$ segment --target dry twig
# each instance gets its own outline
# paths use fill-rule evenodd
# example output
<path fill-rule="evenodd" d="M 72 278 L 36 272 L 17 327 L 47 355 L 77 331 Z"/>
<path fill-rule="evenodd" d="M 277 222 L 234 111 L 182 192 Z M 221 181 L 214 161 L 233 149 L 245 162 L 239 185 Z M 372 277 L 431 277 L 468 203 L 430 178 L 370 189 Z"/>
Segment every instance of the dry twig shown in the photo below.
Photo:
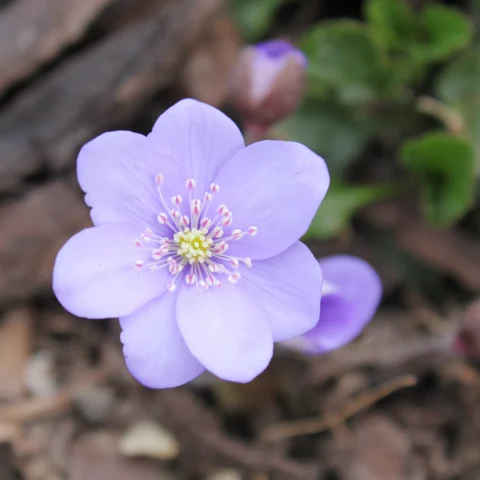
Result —
<path fill-rule="evenodd" d="M 348 418 L 394 392 L 402 388 L 416 385 L 417 381 L 415 376 L 408 374 L 396 378 L 387 382 L 376 388 L 363 393 L 345 405 L 341 411 L 326 418 L 320 417 L 281 423 L 267 427 L 262 431 L 261 436 L 262 441 L 269 443 L 296 436 L 318 433 L 338 426 L 345 422 Z"/>

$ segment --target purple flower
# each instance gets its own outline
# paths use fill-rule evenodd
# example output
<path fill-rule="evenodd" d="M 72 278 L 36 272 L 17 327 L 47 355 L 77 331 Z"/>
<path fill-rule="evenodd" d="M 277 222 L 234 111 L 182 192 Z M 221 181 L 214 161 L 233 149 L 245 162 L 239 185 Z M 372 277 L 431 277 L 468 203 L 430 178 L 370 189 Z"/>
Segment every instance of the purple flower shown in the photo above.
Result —
<path fill-rule="evenodd" d="M 294 142 L 264 141 L 245 148 L 241 133 L 232 121 L 216 109 L 193 100 L 183 100 L 162 114 L 148 136 L 122 131 L 105 133 L 84 146 L 78 156 L 78 177 L 95 226 L 82 231 L 70 239 L 58 253 L 54 270 L 53 285 L 56 296 L 67 310 L 81 317 L 93 318 L 120 317 L 126 363 L 131 373 L 144 385 L 154 388 L 174 387 L 190 381 L 206 369 L 224 379 L 246 383 L 264 370 L 272 355 L 273 342 L 295 337 L 311 329 L 317 323 L 320 303 L 321 269 L 309 250 L 298 240 L 307 229 L 328 188 L 329 177 L 325 162 L 306 147 Z"/>
<path fill-rule="evenodd" d="M 375 270 L 365 261 L 356 257 L 345 255 L 329 256 L 319 261 L 323 274 L 323 278 L 320 319 L 314 328 L 298 338 L 287 341 L 285 345 L 310 354 L 321 354 L 340 347 L 352 341 L 364 328 L 374 315 L 381 300 L 382 290 L 381 282 Z"/>
<path fill-rule="evenodd" d="M 271 40 L 259 43 L 254 46 L 259 55 L 257 59 L 261 61 L 260 54 L 264 55 L 269 59 L 283 62 L 290 56 L 294 57 L 305 69 L 308 63 L 306 56 L 289 42 L 281 39 L 277 39 L 275 40 Z"/>
<path fill-rule="evenodd" d="M 294 113 L 302 98 L 305 89 L 307 61 L 304 54 L 287 41 L 281 40 L 271 40 L 244 49 L 239 56 L 232 75 L 230 94 L 231 101 L 244 117 L 247 124 L 253 124 L 260 128 L 267 128 L 272 124 Z"/>

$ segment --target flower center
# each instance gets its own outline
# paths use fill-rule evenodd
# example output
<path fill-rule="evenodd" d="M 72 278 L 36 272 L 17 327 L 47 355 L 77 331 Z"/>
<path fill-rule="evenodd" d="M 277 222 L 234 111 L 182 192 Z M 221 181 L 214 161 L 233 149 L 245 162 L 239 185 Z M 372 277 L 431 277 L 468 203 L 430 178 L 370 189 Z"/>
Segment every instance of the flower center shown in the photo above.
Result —
<path fill-rule="evenodd" d="M 186 283 L 204 289 L 221 286 L 223 282 L 216 277 L 221 274 L 226 275 L 229 282 L 235 284 L 241 276 L 237 269 L 242 263 L 247 267 L 251 267 L 252 263 L 249 257 L 242 258 L 226 255 L 230 242 L 240 240 L 246 235 L 255 236 L 258 228 L 251 226 L 245 231 L 234 229 L 227 234 L 223 231 L 233 224 L 233 214 L 225 205 L 221 205 L 208 217 L 211 201 L 220 188 L 217 184 L 212 183 L 208 192 L 203 193 L 203 199 L 192 198 L 196 184 L 195 179 L 187 179 L 186 184 L 189 200 L 189 215 L 180 209 L 184 199 L 179 194 L 171 198 L 172 207 L 168 207 L 162 193 L 163 176 L 159 173 L 155 178 L 160 200 L 164 210 L 157 215 L 158 224 L 169 227 L 169 235 L 160 236 L 154 233 L 154 228 L 147 228 L 139 239 L 134 239 L 134 245 L 150 251 L 152 261 L 137 260 L 134 265 L 137 269 L 146 267 L 153 272 L 166 267 L 174 278 L 167 288 L 172 293 L 176 288 L 176 282 L 182 273 Z"/>
<path fill-rule="evenodd" d="M 206 258 L 212 257 L 212 252 L 210 251 L 210 247 L 214 241 L 210 238 L 205 236 L 208 231 L 206 228 L 200 230 L 195 228 L 191 230 L 187 227 L 182 231 L 178 232 L 172 237 L 178 246 L 177 254 L 186 259 L 190 264 L 194 264 L 196 262 L 204 263 Z"/>

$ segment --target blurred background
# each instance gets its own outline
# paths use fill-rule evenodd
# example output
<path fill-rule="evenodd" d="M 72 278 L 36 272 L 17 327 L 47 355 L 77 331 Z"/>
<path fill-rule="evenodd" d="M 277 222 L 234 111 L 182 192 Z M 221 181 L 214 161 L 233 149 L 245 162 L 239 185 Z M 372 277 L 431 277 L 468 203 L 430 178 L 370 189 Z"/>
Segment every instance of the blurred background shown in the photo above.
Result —
<path fill-rule="evenodd" d="M 475 358 L 480 355 L 480 304 L 475 302 L 480 290 L 480 217 L 478 179 L 480 172 L 480 44 L 478 40 L 480 1 L 364 0 L 0 0 L 0 480 L 278 480 L 480 480 L 480 376 Z M 305 358 L 280 349 L 267 371 L 249 385 L 236 385 L 204 377 L 181 389 L 152 392 L 137 384 L 124 367 L 117 320 L 93 322 L 73 318 L 58 305 L 51 290 L 51 273 L 56 252 L 70 236 L 91 224 L 75 174 L 76 155 L 82 144 L 104 131 L 123 128 L 147 134 L 159 114 L 182 97 L 193 97 L 214 105 L 241 123 L 229 97 L 229 78 L 241 46 L 272 38 L 289 39 L 309 57 L 308 89 L 296 114 L 272 127 L 270 137 L 301 141 L 326 158 L 333 184 L 304 240 L 318 257 L 344 251 L 367 259 L 380 273 L 386 294 L 374 321 L 353 344 L 325 356 Z"/>

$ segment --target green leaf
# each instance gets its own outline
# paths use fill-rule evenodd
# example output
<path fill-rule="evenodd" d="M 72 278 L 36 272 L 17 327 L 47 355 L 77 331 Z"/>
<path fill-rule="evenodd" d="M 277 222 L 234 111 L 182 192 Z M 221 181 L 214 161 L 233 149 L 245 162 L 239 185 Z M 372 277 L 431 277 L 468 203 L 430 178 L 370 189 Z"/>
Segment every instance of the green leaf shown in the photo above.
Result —
<path fill-rule="evenodd" d="M 337 90 L 340 98 L 344 103 L 353 104 L 370 102 L 385 94 L 391 86 L 394 71 L 380 44 L 376 40 L 367 26 L 353 21 L 342 20 L 321 24 L 311 30 L 305 35 L 300 43 L 300 47 L 309 58 L 309 84 L 317 83 L 329 85 Z"/>
<path fill-rule="evenodd" d="M 291 117 L 275 127 L 275 134 L 293 141 L 297 141 L 304 144 L 326 159 L 329 169 L 333 174 L 340 175 L 362 152 L 370 138 L 375 132 L 375 125 L 367 118 L 355 117 L 351 111 L 332 102 L 318 102 L 307 98 L 298 111 Z"/>
<path fill-rule="evenodd" d="M 368 0 L 365 9 L 366 17 L 375 30 L 375 34 L 389 49 L 404 53 L 413 63 L 410 68 L 416 70 L 420 66 L 446 59 L 452 54 L 468 45 L 472 38 L 473 30 L 471 22 L 460 10 L 435 3 L 427 5 L 420 14 L 415 14 L 407 2 L 403 0 Z"/>
<path fill-rule="evenodd" d="M 231 0 L 234 15 L 241 31 L 246 39 L 250 41 L 255 41 L 264 36 L 272 25 L 275 18 L 275 14 L 279 7 L 291 0 Z"/>
<path fill-rule="evenodd" d="M 415 16 L 408 3 L 404 0 L 368 0 L 365 5 L 365 15 L 369 23 L 375 28 L 375 32 L 383 44 L 390 48 L 402 49 L 406 38 L 410 38 L 415 35 L 416 21 Z"/>
<path fill-rule="evenodd" d="M 418 62 L 431 62 L 440 61 L 445 59 L 455 52 L 465 47 L 470 43 L 473 33 L 473 28 L 467 17 L 457 9 L 437 4 L 431 4 L 426 6 L 420 17 L 420 31 L 416 42 L 412 43 L 410 50 L 412 58 Z"/>
<path fill-rule="evenodd" d="M 463 216 L 472 203 L 474 182 L 474 175 L 473 168 L 474 162 L 472 145 L 468 140 L 451 136 L 445 133 L 431 133 L 408 142 L 402 147 L 400 154 L 402 163 L 405 167 L 419 176 L 422 182 L 423 209 L 426 217 L 433 225 L 445 227 L 452 224 Z"/>
<path fill-rule="evenodd" d="M 436 86 L 436 91 L 442 100 L 451 105 L 462 105 L 473 101 L 480 102 L 480 45 L 463 54 L 454 61 L 449 64 L 441 73 L 438 78 Z"/>
<path fill-rule="evenodd" d="M 440 99 L 450 107 L 460 114 L 468 128 L 468 133 L 471 137 L 474 145 L 477 171 L 480 172 L 480 45 L 466 52 L 453 62 L 448 65 L 440 74 L 437 81 L 435 90 Z"/>
<path fill-rule="evenodd" d="M 337 236 L 348 227 L 354 214 L 361 208 L 381 199 L 385 198 L 393 194 L 396 190 L 394 186 L 390 185 L 377 185 L 352 186 L 336 181 L 332 181 L 326 196 L 319 208 L 304 238 L 307 239 L 326 240 Z"/>

